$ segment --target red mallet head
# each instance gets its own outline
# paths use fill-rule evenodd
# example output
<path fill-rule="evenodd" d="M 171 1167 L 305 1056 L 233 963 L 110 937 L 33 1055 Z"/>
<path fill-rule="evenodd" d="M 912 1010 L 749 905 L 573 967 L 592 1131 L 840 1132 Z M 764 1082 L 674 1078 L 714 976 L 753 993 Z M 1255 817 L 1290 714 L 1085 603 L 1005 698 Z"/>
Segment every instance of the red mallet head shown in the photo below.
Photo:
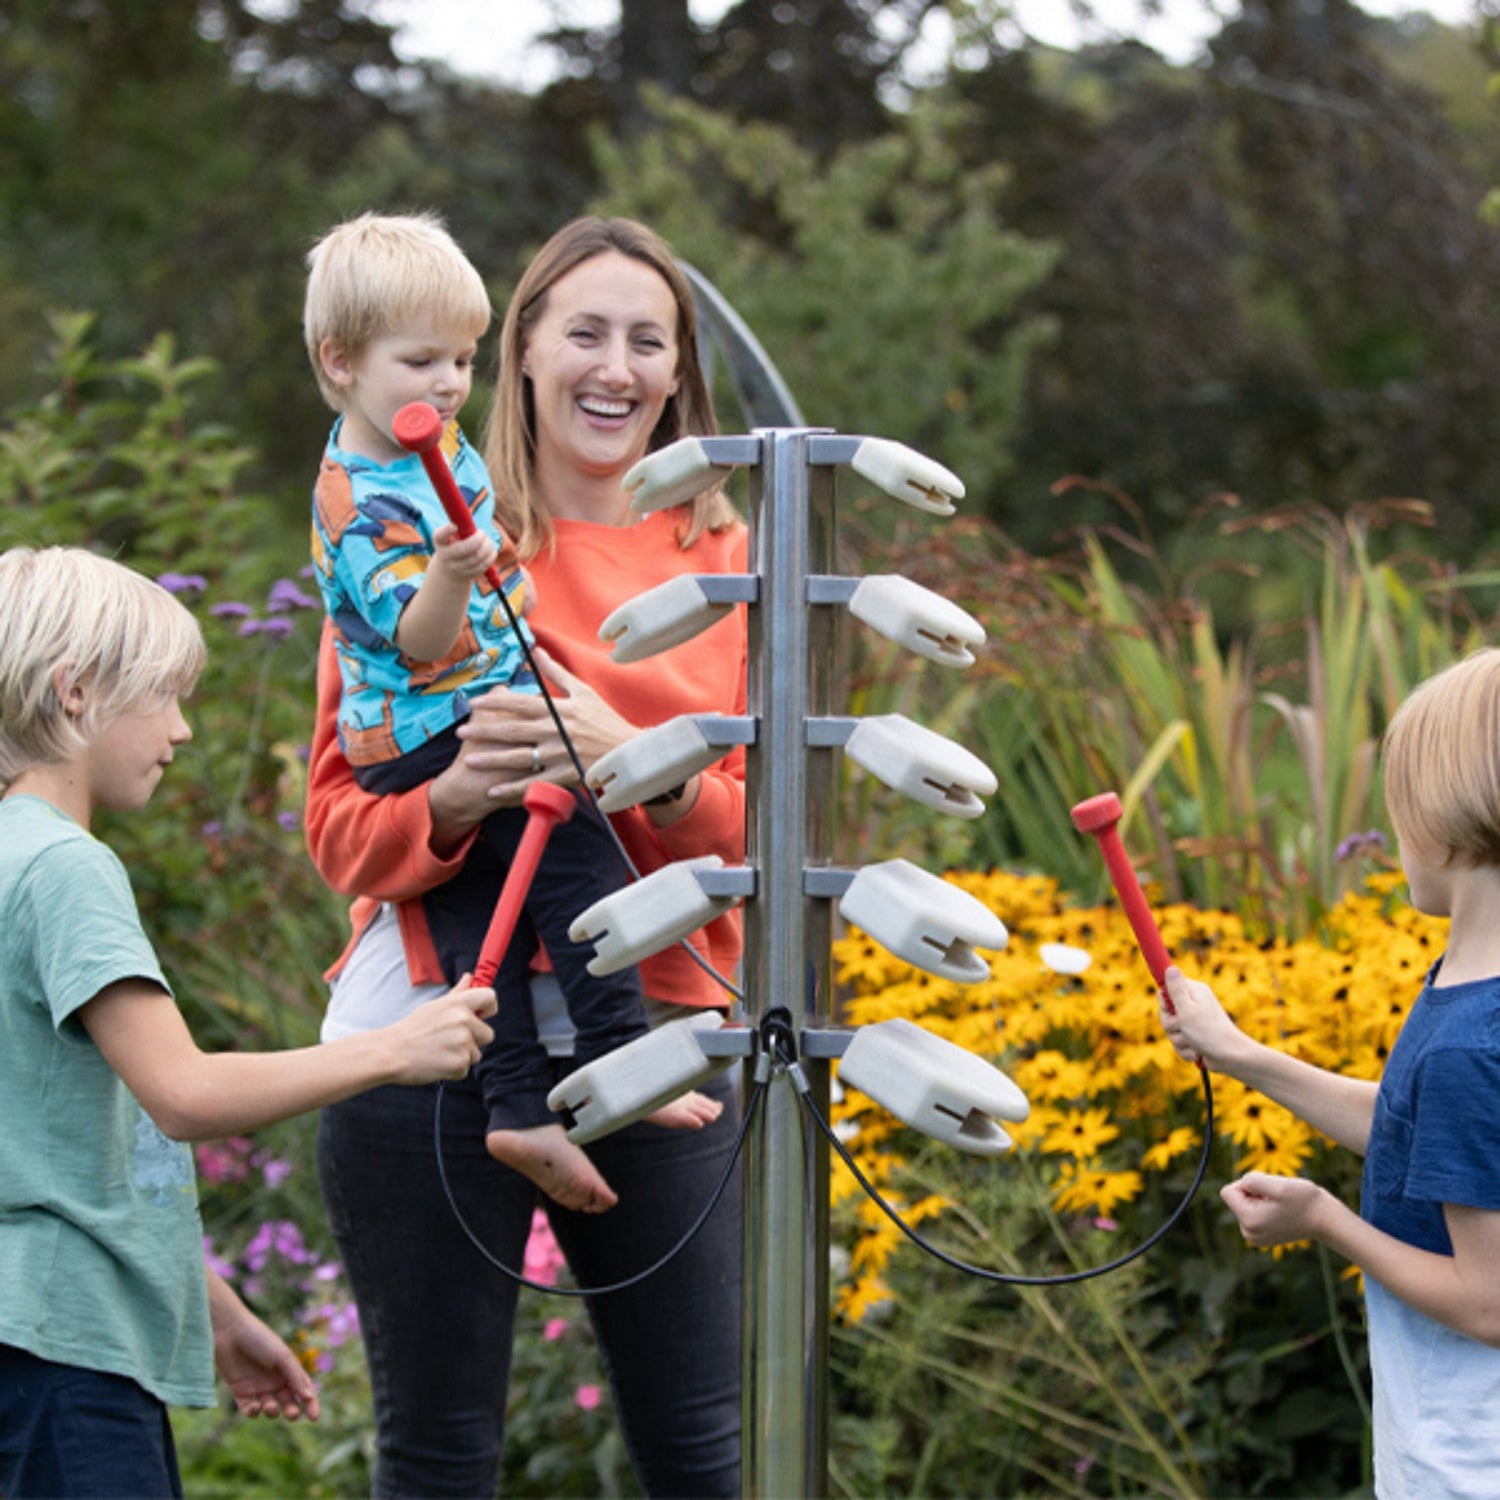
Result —
<path fill-rule="evenodd" d="M 529 812 L 545 819 L 551 824 L 563 823 L 572 817 L 578 806 L 577 797 L 567 789 L 552 782 L 537 782 L 528 788 L 523 797 L 523 804 Z"/>
<path fill-rule="evenodd" d="M 392 433 L 398 444 L 407 451 L 420 454 L 435 448 L 442 438 L 443 422 L 436 410 L 425 402 L 415 402 L 402 407 L 393 418 Z"/>
<path fill-rule="evenodd" d="M 1077 831 L 1097 835 L 1118 824 L 1124 814 L 1120 797 L 1113 791 L 1099 794 L 1075 805 L 1070 812 Z"/>

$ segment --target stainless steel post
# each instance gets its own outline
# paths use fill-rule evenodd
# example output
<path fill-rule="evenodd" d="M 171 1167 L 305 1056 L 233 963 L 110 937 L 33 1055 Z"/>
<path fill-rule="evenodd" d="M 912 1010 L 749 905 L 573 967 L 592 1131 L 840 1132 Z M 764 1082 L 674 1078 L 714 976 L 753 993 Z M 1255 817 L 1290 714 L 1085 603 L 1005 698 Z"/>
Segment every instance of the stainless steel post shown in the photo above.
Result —
<path fill-rule="evenodd" d="M 759 725 L 757 741 L 747 752 L 747 861 L 757 872 L 757 897 L 746 904 L 745 1010 L 752 1026 L 781 1006 L 795 1035 L 831 1020 L 830 902 L 805 897 L 803 869 L 831 860 L 836 767 L 833 751 L 806 747 L 807 717 L 828 714 L 834 673 L 832 611 L 808 606 L 806 577 L 834 570 L 833 471 L 808 464 L 807 429 L 764 429 L 759 469 L 751 484 L 752 565 L 762 581 L 759 607 L 750 611 L 748 709 Z M 794 1088 L 777 1078 L 748 1141 L 745 1174 L 743 1495 L 758 1500 L 820 1497 L 827 1492 L 828 1151 L 817 1128 L 808 1129 Z M 828 1063 L 820 1060 L 802 1064 L 820 1108 L 828 1110 Z"/>

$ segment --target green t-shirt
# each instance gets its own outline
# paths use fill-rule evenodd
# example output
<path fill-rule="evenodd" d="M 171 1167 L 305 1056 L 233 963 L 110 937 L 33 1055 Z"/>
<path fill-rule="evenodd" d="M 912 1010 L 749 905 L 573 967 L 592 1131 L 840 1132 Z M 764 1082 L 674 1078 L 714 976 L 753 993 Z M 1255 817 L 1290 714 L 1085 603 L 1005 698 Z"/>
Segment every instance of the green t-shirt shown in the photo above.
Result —
<path fill-rule="evenodd" d="M 213 1405 L 215 1397 L 201 1225 L 191 1150 L 165 1137 L 91 1041 L 75 1013 L 109 984 L 132 977 L 168 987 L 143 930 L 125 868 L 109 848 L 42 799 L 21 794 L 0 800 L 0 1319 L 0 1341 L 53 1361 L 125 1375 L 170 1405 Z"/>

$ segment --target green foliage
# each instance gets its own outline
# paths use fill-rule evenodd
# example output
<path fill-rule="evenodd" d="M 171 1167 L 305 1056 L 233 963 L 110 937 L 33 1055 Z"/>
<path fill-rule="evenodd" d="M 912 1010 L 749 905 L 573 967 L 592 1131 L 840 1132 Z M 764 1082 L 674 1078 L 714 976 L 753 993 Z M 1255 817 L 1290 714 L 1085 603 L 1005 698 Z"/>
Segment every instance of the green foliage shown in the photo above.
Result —
<path fill-rule="evenodd" d="M 705 272 L 757 334 L 813 425 L 898 439 L 939 457 L 980 494 L 992 490 L 1004 476 L 1031 352 L 1054 333 L 1052 322 L 1021 312 L 1023 297 L 1047 274 L 1056 253 L 1007 229 L 999 209 L 1004 169 L 965 167 L 953 143 L 961 121 L 937 107 L 917 107 L 886 136 L 844 147 L 822 162 L 786 130 L 770 123 L 742 124 L 682 101 L 657 98 L 658 128 L 630 144 L 596 139 L 605 184 L 600 210 L 640 217 L 663 233 L 682 257 Z"/>
<path fill-rule="evenodd" d="M 328 892 L 304 855 L 299 830 L 304 781 L 303 750 L 311 731 L 318 609 L 287 577 L 305 564 L 305 532 L 287 532 L 263 498 L 239 491 L 236 480 L 251 456 L 224 429 L 196 420 L 195 396 L 214 368 L 205 360 L 176 361 L 172 341 L 162 335 L 139 358 L 101 360 L 91 341 L 93 319 L 80 314 L 54 317 L 56 387 L 34 406 L 13 413 L 0 434 L 0 546 L 70 544 L 98 549 L 153 577 L 166 577 L 203 624 L 210 660 L 186 713 L 195 732 L 145 816 L 101 820 L 101 832 L 129 864 L 144 918 L 188 1014 L 216 1046 L 256 1037 L 269 1046 L 315 1041 L 322 991 L 320 975 L 345 940 L 342 904 Z"/>
<path fill-rule="evenodd" d="M 1386 719 L 1414 684 L 1492 634 L 1493 578 L 1482 568 L 1460 575 L 1401 545 L 1427 519 L 1422 508 L 1395 502 L 1355 508 L 1341 518 L 1310 508 L 1250 518 L 1211 508 L 1165 552 L 1136 532 L 1086 533 L 1074 552 L 1037 558 L 976 520 L 916 546 L 909 525 L 889 549 L 868 548 L 866 569 L 898 568 L 971 608 L 990 634 L 979 664 L 980 684 L 962 683 L 860 637 L 853 644 L 855 694 L 866 712 L 895 705 L 939 729 L 952 724 L 1000 780 L 984 820 L 928 831 L 945 862 L 973 868 L 1014 865 L 1049 872 L 1082 896 L 1104 891 L 1097 851 L 1071 828 L 1070 807 L 1104 789 L 1121 793 L 1125 836 L 1141 866 L 1170 899 L 1238 909 L 1277 931 L 1305 932 L 1360 876 L 1343 851 L 1352 836 L 1386 826 L 1374 755 Z M 896 815 L 851 782 L 846 805 L 868 847 L 890 848 Z M 1217 624 L 1215 595 L 1241 618 L 1255 623 L 1229 634 Z"/>

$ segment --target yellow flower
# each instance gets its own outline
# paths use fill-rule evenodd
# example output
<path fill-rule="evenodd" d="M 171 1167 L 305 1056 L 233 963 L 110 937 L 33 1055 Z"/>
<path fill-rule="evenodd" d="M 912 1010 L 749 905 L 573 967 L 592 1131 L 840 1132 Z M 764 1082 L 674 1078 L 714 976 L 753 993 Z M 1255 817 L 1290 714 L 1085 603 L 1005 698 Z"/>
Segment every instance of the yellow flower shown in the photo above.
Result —
<path fill-rule="evenodd" d="M 1102 1108 L 1092 1108 L 1069 1112 L 1045 1134 L 1040 1146 L 1044 1152 L 1068 1154 L 1081 1161 L 1090 1159 L 1098 1154 L 1102 1147 L 1120 1136 L 1119 1128 L 1110 1122 L 1108 1110 Z"/>
<path fill-rule="evenodd" d="M 835 1302 L 836 1317 L 851 1323 L 859 1322 L 870 1309 L 890 1300 L 889 1288 L 878 1275 L 866 1275 L 846 1284 L 840 1289 Z"/>
<path fill-rule="evenodd" d="M 1143 1154 L 1140 1164 L 1149 1170 L 1161 1171 L 1177 1158 L 1197 1146 L 1201 1138 L 1200 1133 L 1190 1127 L 1175 1128 Z"/>
<path fill-rule="evenodd" d="M 1132 1201 L 1141 1191 L 1144 1182 L 1139 1172 L 1132 1171 L 1110 1172 L 1069 1164 L 1064 1169 L 1053 1197 L 1054 1208 L 1060 1213 L 1093 1213 L 1108 1217 L 1120 1204 Z"/>

